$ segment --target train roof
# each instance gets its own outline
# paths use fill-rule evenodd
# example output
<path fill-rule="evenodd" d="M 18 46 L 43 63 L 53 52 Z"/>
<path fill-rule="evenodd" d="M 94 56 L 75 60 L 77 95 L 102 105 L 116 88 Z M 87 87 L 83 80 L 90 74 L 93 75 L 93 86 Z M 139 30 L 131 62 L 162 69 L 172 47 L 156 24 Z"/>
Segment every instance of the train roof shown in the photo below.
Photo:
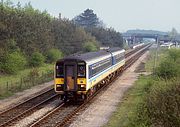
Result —
<path fill-rule="evenodd" d="M 106 51 L 108 51 L 113 53 L 114 52 L 124 50 L 124 49 L 117 47 L 113 47 L 115 48 L 111 48 Z"/>
<path fill-rule="evenodd" d="M 64 59 L 64 60 L 71 59 L 75 59 L 79 60 L 88 61 L 90 60 L 99 58 L 105 56 L 109 55 L 111 54 L 106 51 L 102 50 L 101 51 L 95 52 L 90 52 L 82 54 L 74 54 L 69 56 L 65 58 Z"/>
<path fill-rule="evenodd" d="M 112 55 L 109 53 L 112 52 L 112 53 L 118 51 L 124 50 L 125 49 L 115 48 L 110 48 L 112 49 L 105 50 L 101 50 L 97 52 L 90 52 L 82 54 L 73 54 L 62 59 L 63 60 L 78 60 L 87 61 L 85 62 L 90 61 L 91 61 L 91 60 L 100 58 L 110 55 L 108 56 Z"/>

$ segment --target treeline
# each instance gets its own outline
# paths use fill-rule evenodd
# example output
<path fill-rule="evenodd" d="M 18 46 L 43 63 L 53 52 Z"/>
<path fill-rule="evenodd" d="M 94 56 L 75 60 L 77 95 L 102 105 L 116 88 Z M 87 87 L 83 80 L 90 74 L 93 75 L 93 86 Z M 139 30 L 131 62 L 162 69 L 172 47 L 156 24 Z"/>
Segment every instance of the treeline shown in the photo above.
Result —
<path fill-rule="evenodd" d="M 98 18 L 96 14 L 95 15 L 92 9 L 86 9 L 84 12 L 77 16 L 73 19 L 73 22 L 79 26 L 83 27 L 86 31 L 86 32 L 91 33 L 92 36 L 96 37 L 96 39 L 99 43 L 101 46 L 114 47 L 123 47 L 123 39 L 121 33 L 116 31 L 112 28 L 106 28 L 104 23 Z"/>
<path fill-rule="evenodd" d="M 108 45 L 109 42 L 116 43 L 115 45 L 121 46 L 119 38 L 123 38 L 119 35 L 121 34 L 116 35 L 117 33 L 113 30 L 102 28 L 93 27 L 93 30 L 85 30 L 84 27 L 80 27 L 72 21 L 67 19 L 55 18 L 51 16 L 45 11 L 42 12 L 33 8 L 30 3 L 29 3 L 22 7 L 20 3 L 16 5 L 12 4 L 12 2 L 8 1 L 5 2 L 1 1 L 0 4 L 0 34 L 1 32 L 0 39 L 0 73 L 14 73 L 19 70 L 25 67 L 29 67 L 40 66 L 45 62 L 54 62 L 57 58 L 61 58 L 64 55 L 68 55 L 73 53 L 82 52 L 93 51 L 98 50 L 99 46 Z M 112 36 L 108 39 L 107 36 Z M 110 42 L 109 40 L 114 40 Z M 102 39 L 105 37 L 106 39 Z M 112 44 L 109 45 L 112 46 Z"/>
<path fill-rule="evenodd" d="M 86 31 L 90 32 L 92 36 L 95 36 L 98 41 L 99 41 L 100 45 L 108 47 L 123 47 L 123 39 L 121 33 L 117 32 L 112 28 L 106 28 L 99 27 L 95 28 L 86 28 Z"/>

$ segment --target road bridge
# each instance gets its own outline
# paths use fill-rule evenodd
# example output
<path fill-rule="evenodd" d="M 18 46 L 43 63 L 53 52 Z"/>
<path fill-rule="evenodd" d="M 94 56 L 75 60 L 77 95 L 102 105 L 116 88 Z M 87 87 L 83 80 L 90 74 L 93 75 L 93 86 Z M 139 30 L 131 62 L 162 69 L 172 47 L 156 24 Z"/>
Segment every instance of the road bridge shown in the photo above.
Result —
<path fill-rule="evenodd" d="M 136 33 L 127 33 L 123 34 L 123 39 L 127 40 L 125 41 L 129 43 L 127 44 L 133 44 L 137 43 L 143 39 L 144 38 L 150 38 L 155 39 L 156 42 L 158 42 L 161 37 L 162 39 L 164 35 L 154 34 L 150 34 Z"/>

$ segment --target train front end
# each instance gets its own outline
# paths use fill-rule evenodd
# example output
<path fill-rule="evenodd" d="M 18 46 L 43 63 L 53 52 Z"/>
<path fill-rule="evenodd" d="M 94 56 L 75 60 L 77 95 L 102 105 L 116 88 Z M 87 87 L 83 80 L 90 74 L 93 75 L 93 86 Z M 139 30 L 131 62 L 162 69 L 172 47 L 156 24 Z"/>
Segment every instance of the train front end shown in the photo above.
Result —
<path fill-rule="evenodd" d="M 60 94 L 62 100 L 73 99 L 74 100 L 80 99 L 84 99 L 84 97 L 86 93 L 86 63 L 83 61 L 78 60 L 74 59 L 64 59 L 66 60 L 61 60 L 56 62 L 55 67 L 55 89 L 56 93 Z"/>

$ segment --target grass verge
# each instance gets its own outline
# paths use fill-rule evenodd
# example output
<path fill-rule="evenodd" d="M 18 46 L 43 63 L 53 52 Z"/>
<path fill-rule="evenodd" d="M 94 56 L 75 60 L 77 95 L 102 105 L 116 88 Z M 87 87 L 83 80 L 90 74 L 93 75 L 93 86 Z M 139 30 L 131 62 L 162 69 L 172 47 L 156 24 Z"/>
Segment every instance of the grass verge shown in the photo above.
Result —
<path fill-rule="evenodd" d="M 136 85 L 135 85 L 127 91 L 127 92 L 124 96 L 122 101 L 120 102 L 118 107 L 116 111 L 117 112 L 114 112 L 108 123 L 105 127 L 134 127 L 136 123 L 134 123 L 134 119 L 136 119 L 138 112 L 138 107 L 143 103 L 145 96 L 144 96 L 149 90 L 150 85 L 151 87 L 151 80 L 149 80 L 149 76 L 140 76 L 139 80 L 137 82 L 136 80 Z M 145 126 L 144 124 L 143 126 Z"/>
<path fill-rule="evenodd" d="M 15 82 L 20 80 L 20 78 L 25 76 L 29 75 L 29 74 L 32 69 L 33 68 L 28 68 L 30 69 L 27 69 L 20 71 L 16 74 L 12 75 L 1 75 L 0 80 L 0 85 L 6 84 L 7 82 L 8 81 Z M 40 74 L 41 73 L 45 73 L 50 70 L 53 70 L 53 64 L 44 64 L 43 66 L 38 68 Z"/>
<path fill-rule="evenodd" d="M 53 76 L 53 65 L 51 64 L 44 64 L 44 66 L 38 68 L 26 69 L 19 72 L 15 75 L 4 75 L 0 77 L 0 99 L 4 99 L 5 98 L 13 95 L 14 93 L 19 92 L 32 87 L 33 86 L 46 82 L 52 80 Z"/>

